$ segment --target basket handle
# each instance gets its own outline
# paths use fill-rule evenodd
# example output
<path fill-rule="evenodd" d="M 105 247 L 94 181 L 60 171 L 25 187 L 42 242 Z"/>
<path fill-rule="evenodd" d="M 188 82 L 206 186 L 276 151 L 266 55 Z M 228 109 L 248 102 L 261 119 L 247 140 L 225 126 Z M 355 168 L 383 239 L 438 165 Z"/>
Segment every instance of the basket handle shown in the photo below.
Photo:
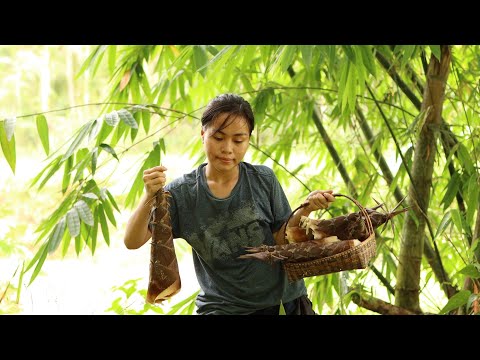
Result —
<path fill-rule="evenodd" d="M 354 205 L 357 205 L 364 216 L 367 228 L 369 232 L 369 235 L 372 235 L 374 233 L 374 229 L 370 218 L 364 206 L 363 206 L 355 199 L 347 195 L 342 194 L 338 193 L 336 193 L 332 195 L 336 197 L 338 196 L 343 197 L 344 197 L 350 200 L 356 204 Z"/>
<path fill-rule="evenodd" d="M 366 225 L 370 235 L 374 234 L 374 229 L 370 218 L 364 206 L 363 206 L 355 199 L 347 195 L 346 195 L 339 193 L 333 193 L 335 194 L 331 194 L 335 197 L 344 197 L 350 200 L 356 204 L 359 208 L 363 215 L 365 219 Z M 306 206 L 310 203 L 306 202 L 305 202 L 293 210 L 289 217 L 288 218 L 285 224 L 284 231 L 284 235 L 283 237 L 285 240 L 286 236 L 286 229 L 288 225 L 288 223 L 295 212 L 301 208 Z"/>

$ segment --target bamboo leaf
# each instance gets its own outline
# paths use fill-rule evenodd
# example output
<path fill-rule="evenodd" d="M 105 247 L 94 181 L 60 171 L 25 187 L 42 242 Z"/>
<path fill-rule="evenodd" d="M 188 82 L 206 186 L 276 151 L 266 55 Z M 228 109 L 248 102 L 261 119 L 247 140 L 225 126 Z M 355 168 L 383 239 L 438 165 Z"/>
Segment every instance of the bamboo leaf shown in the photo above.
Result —
<path fill-rule="evenodd" d="M 62 157 L 61 155 L 58 157 L 53 161 L 52 160 L 52 165 L 49 172 L 47 174 L 39 185 L 37 190 L 41 190 L 48 180 L 53 176 L 55 172 L 57 172 L 63 162 Z M 32 185 L 33 187 L 33 182 Z"/>
<path fill-rule="evenodd" d="M 105 45 L 100 45 L 96 47 L 96 48 L 89 56 L 85 62 L 83 63 L 81 68 L 76 76 L 77 79 L 84 72 L 94 64 L 97 59 L 98 59 L 98 64 L 107 46 Z M 95 67 L 94 71 L 97 68 Z"/>
<path fill-rule="evenodd" d="M 313 47 L 310 45 L 299 46 L 302 55 L 302 59 L 304 63 L 307 68 L 310 67 L 310 66 L 312 62 L 312 57 Z"/>
<path fill-rule="evenodd" d="M 45 237 L 56 224 L 66 213 L 71 207 L 74 200 L 76 196 L 76 192 L 70 192 L 64 199 L 58 208 L 42 223 L 38 227 L 34 232 L 42 232 L 38 239 L 36 240 L 35 244 L 37 244 L 41 239 Z"/>
<path fill-rule="evenodd" d="M 51 167 L 55 165 L 53 164 L 56 163 L 61 160 L 62 155 L 59 155 L 58 157 L 53 160 L 42 169 L 34 178 L 31 182 L 29 186 L 30 188 L 34 186 L 38 181 L 46 170 Z"/>
<path fill-rule="evenodd" d="M 125 202 L 125 206 L 127 207 L 131 207 L 135 204 L 137 197 L 143 190 L 144 185 L 143 180 L 143 172 L 144 170 L 142 166 L 138 171 L 132 186 L 128 194 L 127 195 Z"/>
<path fill-rule="evenodd" d="M 281 301 L 279 311 L 279 315 L 286 315 L 286 313 L 285 309 L 283 305 L 283 301 L 282 303 Z"/>
<path fill-rule="evenodd" d="M 75 238 L 75 251 L 77 256 L 79 255 L 82 249 L 82 244 L 81 237 L 80 235 L 76 237 Z"/>
<path fill-rule="evenodd" d="M 205 66 L 208 62 L 208 58 L 207 54 L 205 50 L 205 46 L 199 45 L 194 45 L 193 48 L 193 70 L 198 72 L 203 76 L 201 77 L 205 77 L 207 69 Z"/>
<path fill-rule="evenodd" d="M 97 146 L 103 142 L 113 130 L 113 127 L 108 125 L 105 121 L 102 121 L 102 124 L 98 135 L 97 138 L 96 144 Z"/>
<path fill-rule="evenodd" d="M 101 228 L 105 241 L 108 244 L 106 245 L 110 245 L 110 239 L 109 235 L 108 224 L 105 216 L 104 209 L 102 204 L 101 204 L 97 207 L 98 209 L 98 215 Z"/>
<path fill-rule="evenodd" d="M 286 45 L 283 49 L 283 50 L 280 56 L 279 63 L 279 67 L 282 73 L 283 73 L 287 70 L 290 65 L 293 65 L 294 60 L 295 56 L 297 53 L 297 46 L 291 45 Z"/>
<path fill-rule="evenodd" d="M 144 187 L 143 178 L 143 171 L 154 166 L 158 165 L 160 162 L 160 147 L 159 142 L 154 142 L 154 148 L 149 154 L 142 165 L 137 173 L 136 177 L 132 186 L 126 198 L 125 203 L 127 207 L 134 205 L 138 196 L 142 193 Z"/>
<path fill-rule="evenodd" d="M 66 213 L 66 218 L 68 229 L 71 235 L 71 237 L 75 237 L 79 235 L 80 233 L 80 221 L 78 213 L 75 207 L 74 207 Z"/>
<path fill-rule="evenodd" d="M 246 45 L 242 48 L 244 48 L 244 55 L 242 61 L 241 67 L 242 69 L 249 68 L 251 67 L 253 59 L 256 53 L 257 48 L 253 45 Z M 217 54 L 213 54 L 214 56 Z"/>
<path fill-rule="evenodd" d="M 98 134 L 98 133 L 100 129 L 100 121 L 96 119 L 95 119 L 92 124 L 91 128 L 88 135 L 88 142 L 92 141 Z"/>
<path fill-rule="evenodd" d="M 466 266 L 458 272 L 458 274 L 462 274 L 474 279 L 476 279 L 480 278 L 480 272 L 474 264 L 469 264 Z"/>
<path fill-rule="evenodd" d="M 468 188 L 466 197 L 467 209 L 466 219 L 468 224 L 473 224 L 473 218 L 478 206 L 480 189 L 479 190 L 479 185 L 477 179 L 477 174 L 473 173 L 468 181 Z"/>
<path fill-rule="evenodd" d="M 116 154 L 115 150 L 109 145 L 107 144 L 103 143 L 99 145 L 103 150 L 109 153 L 118 161 L 119 161 L 119 159 Z"/>
<path fill-rule="evenodd" d="M 69 148 L 62 158 L 62 160 L 66 160 L 69 156 L 71 156 L 76 149 L 77 149 L 88 133 L 93 123 L 94 122 L 89 122 L 82 126 L 77 136 L 71 144 Z"/>
<path fill-rule="evenodd" d="M 115 147 L 118 142 L 122 137 L 122 135 L 124 135 L 128 128 L 128 127 L 122 120 L 115 129 L 115 131 L 111 139 L 111 146 L 114 147 Z"/>
<path fill-rule="evenodd" d="M 231 59 L 231 56 L 235 51 L 238 47 L 238 46 L 227 45 L 221 50 L 206 64 L 201 68 L 197 70 L 197 71 L 201 72 L 204 68 L 209 67 L 211 68 L 211 73 L 217 73 L 224 66 L 227 61 Z"/>
<path fill-rule="evenodd" d="M 469 173 L 475 173 L 475 168 L 472 161 L 470 154 L 468 152 L 467 148 L 461 143 L 459 143 L 458 151 L 457 153 L 459 157 L 460 163 L 461 161 L 462 166 L 464 166 L 468 172 Z"/>
<path fill-rule="evenodd" d="M 12 170 L 13 174 L 15 174 L 16 160 L 15 137 L 13 135 L 9 142 L 9 140 L 7 140 L 7 136 L 6 131 L 4 126 L 0 126 L 0 144 L 4 155 L 9 165 Z"/>
<path fill-rule="evenodd" d="M 75 183 L 76 182 L 83 178 L 83 174 L 85 169 L 89 163 L 91 159 L 92 154 L 88 152 L 89 151 L 85 148 L 81 148 L 77 153 L 77 161 L 78 161 L 74 168 L 72 169 L 72 173 L 75 169 L 76 170 L 76 174 L 75 174 L 73 182 Z"/>
<path fill-rule="evenodd" d="M 117 113 L 122 121 L 131 128 L 138 129 L 138 125 L 132 114 L 127 110 L 126 109 L 122 109 L 117 112 Z"/>
<path fill-rule="evenodd" d="M 478 238 L 474 240 L 471 245 L 467 252 L 469 256 L 470 257 L 474 258 L 478 247 L 480 250 L 480 238 Z"/>
<path fill-rule="evenodd" d="M 92 228 L 91 241 L 91 248 L 92 254 L 93 256 L 96 248 L 98 229 L 98 218 L 99 220 L 98 211 L 98 206 L 97 206 L 94 211 L 94 223 Z"/>
<path fill-rule="evenodd" d="M 218 54 L 219 50 L 213 46 L 212 45 L 208 45 L 207 44 L 206 49 L 210 54 L 214 56 Z"/>
<path fill-rule="evenodd" d="M 327 45 L 326 47 L 326 51 L 328 58 L 328 66 L 330 69 L 334 69 L 335 68 L 335 64 L 337 60 L 336 47 L 335 45 Z"/>
<path fill-rule="evenodd" d="M 94 221 L 92 213 L 88 205 L 82 200 L 78 200 L 74 205 L 74 206 L 77 210 L 80 217 L 82 221 L 91 226 L 93 225 Z"/>
<path fill-rule="evenodd" d="M 17 304 L 20 302 L 20 295 L 22 287 L 23 282 L 24 270 L 25 264 L 25 260 L 23 260 L 22 265 L 22 267 L 19 275 L 19 279 L 17 285 L 17 289 L 16 300 L 15 300 Z"/>
<path fill-rule="evenodd" d="M 120 210 L 114 198 L 110 192 L 111 191 L 106 190 L 106 195 L 107 193 L 108 198 L 115 209 L 119 212 L 120 212 Z"/>
<path fill-rule="evenodd" d="M 48 254 L 48 251 L 47 244 L 44 244 L 37 254 L 39 255 L 39 259 L 30 279 L 29 285 L 32 283 L 39 273 Z M 26 272 L 31 265 L 29 265 L 29 267 L 24 271 Z M 30 264 L 34 263 L 33 259 Z"/>
<path fill-rule="evenodd" d="M 105 212 L 105 213 L 112 224 L 116 227 L 116 222 L 115 217 L 113 213 L 113 211 L 109 203 L 108 204 L 108 200 L 105 200 L 103 203 L 103 208 Z"/>
<path fill-rule="evenodd" d="M 65 193 L 67 189 L 70 182 L 70 174 L 73 163 L 73 156 L 72 154 L 65 162 L 64 169 L 64 173 L 62 181 L 62 193 Z"/>
<path fill-rule="evenodd" d="M 123 91 L 130 81 L 130 80 L 132 77 L 132 75 L 133 69 L 127 69 L 122 77 L 122 78 L 119 85 L 119 90 L 120 92 Z"/>
<path fill-rule="evenodd" d="M 40 248 L 34 256 L 28 263 L 27 267 L 25 268 L 24 273 L 26 273 L 38 260 L 43 253 L 43 251 L 47 248 L 48 242 L 45 242 Z"/>
<path fill-rule="evenodd" d="M 185 299 L 179 302 L 172 306 L 171 310 L 166 314 L 171 315 L 176 313 L 181 309 L 188 304 L 195 301 L 197 294 L 198 296 L 199 291 L 200 290 L 198 290 L 191 295 Z"/>
<path fill-rule="evenodd" d="M 162 153 L 162 151 L 165 155 L 166 153 L 166 147 L 164 138 L 160 138 L 159 143 L 160 149 L 160 153 Z"/>
<path fill-rule="evenodd" d="M 36 116 L 36 121 L 37 131 L 39 135 L 42 145 L 47 156 L 49 155 L 49 134 L 48 125 L 45 116 L 43 114 Z"/>
<path fill-rule="evenodd" d="M 402 66 L 409 62 L 411 58 L 415 51 L 416 47 L 415 45 L 405 45 L 403 46 L 404 52 L 402 62 Z"/>
<path fill-rule="evenodd" d="M 472 303 L 477 300 L 477 301 L 480 300 L 480 295 L 478 294 L 472 293 L 470 296 L 468 301 L 467 302 L 466 308 L 469 309 L 472 307 Z"/>
<path fill-rule="evenodd" d="M 460 290 L 458 293 L 451 297 L 445 306 L 439 313 L 440 314 L 445 314 L 457 308 L 466 304 L 471 294 L 471 292 L 467 290 Z"/>
<path fill-rule="evenodd" d="M 107 52 L 108 50 L 108 67 L 110 72 L 113 73 L 115 68 L 116 56 L 116 45 L 108 45 Z"/>
<path fill-rule="evenodd" d="M 456 195 L 458 191 L 460 183 L 460 176 L 456 171 L 451 177 L 447 186 L 447 188 L 443 197 L 440 203 L 440 204 L 444 204 L 444 211 L 449 207 Z"/>
<path fill-rule="evenodd" d="M 439 62 L 441 58 L 441 49 L 440 45 L 429 45 L 430 49 L 435 57 L 436 57 Z"/>
<path fill-rule="evenodd" d="M 71 241 L 71 237 L 69 232 L 64 232 L 64 235 L 62 241 L 62 257 L 65 257 L 66 253 L 67 254 L 69 246 Z"/>
<path fill-rule="evenodd" d="M 102 202 L 106 200 L 107 199 L 106 188 L 101 188 L 100 191 L 100 197 L 102 201 Z"/>
<path fill-rule="evenodd" d="M 120 118 L 117 112 L 118 111 L 113 110 L 112 112 L 106 114 L 104 118 L 105 123 L 106 123 L 111 126 L 114 127 L 117 125 L 120 120 Z"/>
<path fill-rule="evenodd" d="M 65 217 L 62 217 L 62 218 L 57 224 L 51 234 L 51 236 L 48 242 L 48 253 L 53 253 L 58 247 L 66 229 L 66 224 Z"/>
<path fill-rule="evenodd" d="M 92 176 L 95 175 L 97 165 L 98 155 L 98 147 L 94 147 L 92 150 L 91 159 L 91 170 Z"/>
<path fill-rule="evenodd" d="M 11 140 L 14 133 L 16 121 L 16 117 L 10 117 L 12 118 L 7 118 L 4 120 L 4 124 L 7 140 L 8 141 L 10 141 Z"/>
<path fill-rule="evenodd" d="M 240 76 L 240 81 L 241 81 L 243 85 L 245 90 L 249 92 L 254 92 L 255 90 L 252 85 L 248 76 L 246 76 L 243 72 Z"/>
<path fill-rule="evenodd" d="M 353 50 L 351 46 L 347 45 L 342 45 L 341 47 L 344 51 L 348 58 L 351 63 L 356 64 L 357 59 L 356 58 L 355 52 Z"/>
<path fill-rule="evenodd" d="M 349 75 L 350 62 L 346 61 L 343 61 L 341 66 L 339 70 L 340 74 L 340 79 L 338 85 L 338 99 L 341 106 L 342 113 L 346 105 L 344 99 L 349 94 L 345 95 L 347 91 L 346 87 L 347 83 L 348 73 Z"/>
<path fill-rule="evenodd" d="M 149 132 L 150 124 L 151 115 L 149 111 L 144 111 L 142 112 L 142 116 L 143 126 L 146 134 L 150 133 Z"/>
<path fill-rule="evenodd" d="M 366 46 L 360 45 L 359 47 L 361 54 L 363 63 L 371 75 L 372 74 L 375 78 L 376 76 L 376 66 L 375 59 L 372 53 L 372 50 L 370 46 Z"/>
<path fill-rule="evenodd" d="M 453 222 L 457 228 L 457 229 L 461 234 L 463 229 L 461 215 L 458 209 L 452 209 L 451 212 Z"/>
<path fill-rule="evenodd" d="M 95 194 L 91 192 L 87 193 L 82 194 L 82 196 L 88 198 L 96 200 L 98 200 L 98 196 Z"/>
<path fill-rule="evenodd" d="M 443 217 L 438 228 L 434 237 L 434 239 L 436 239 L 440 236 L 442 235 L 442 234 L 452 221 L 451 218 L 451 213 L 449 210 Z"/>

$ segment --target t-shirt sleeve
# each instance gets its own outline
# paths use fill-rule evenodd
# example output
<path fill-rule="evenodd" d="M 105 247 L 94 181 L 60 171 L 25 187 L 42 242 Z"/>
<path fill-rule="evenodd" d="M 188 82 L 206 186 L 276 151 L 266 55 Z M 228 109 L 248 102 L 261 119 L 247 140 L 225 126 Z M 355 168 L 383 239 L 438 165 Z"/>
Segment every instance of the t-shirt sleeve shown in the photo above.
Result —
<path fill-rule="evenodd" d="M 273 233 L 277 232 L 288 218 L 291 213 L 291 208 L 287 198 L 277 178 L 272 171 L 273 174 L 272 179 L 271 205 L 274 220 L 271 225 L 271 229 Z"/>

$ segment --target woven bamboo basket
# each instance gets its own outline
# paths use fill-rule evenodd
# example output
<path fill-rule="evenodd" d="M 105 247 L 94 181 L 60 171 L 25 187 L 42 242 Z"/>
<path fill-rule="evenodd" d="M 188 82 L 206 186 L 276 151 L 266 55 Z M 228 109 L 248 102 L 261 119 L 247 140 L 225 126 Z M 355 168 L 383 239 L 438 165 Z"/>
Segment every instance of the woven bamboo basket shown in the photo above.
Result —
<path fill-rule="evenodd" d="M 354 202 L 360 209 L 365 219 L 367 228 L 369 232 L 369 236 L 362 242 L 356 246 L 343 252 L 326 257 L 298 263 L 291 263 L 285 262 L 283 265 L 289 280 L 291 282 L 307 277 L 327 274 L 341 271 L 357 269 L 363 269 L 367 267 L 371 259 L 375 256 L 376 250 L 376 243 L 374 230 L 369 216 L 364 207 L 356 200 L 346 195 L 340 194 L 333 194 L 336 196 L 342 196 L 347 198 Z"/>

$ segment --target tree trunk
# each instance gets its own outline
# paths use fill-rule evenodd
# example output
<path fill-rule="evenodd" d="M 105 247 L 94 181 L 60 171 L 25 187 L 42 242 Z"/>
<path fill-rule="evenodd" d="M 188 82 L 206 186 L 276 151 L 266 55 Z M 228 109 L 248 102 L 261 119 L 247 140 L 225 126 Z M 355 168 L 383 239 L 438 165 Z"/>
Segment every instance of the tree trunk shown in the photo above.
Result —
<path fill-rule="evenodd" d="M 436 145 L 442 118 L 442 111 L 447 77 L 449 72 L 451 57 L 451 52 L 448 46 L 442 45 L 440 62 L 432 53 L 430 60 L 421 111 L 425 113 L 425 120 L 421 129 L 415 150 L 412 173 L 412 182 L 409 187 L 409 202 L 412 208 L 406 215 L 402 233 L 401 245 L 395 295 L 395 305 L 416 312 L 420 311 L 419 302 L 419 289 L 421 261 L 423 252 L 424 236 L 432 182 L 432 176 L 436 150 Z"/>
<path fill-rule="evenodd" d="M 439 283 L 443 284 L 442 287 L 447 297 L 450 298 L 457 292 L 456 288 L 450 285 L 451 281 L 447 275 L 437 254 L 430 244 L 428 236 L 424 235 L 424 255 L 432 269 Z M 367 122 L 365 117 L 359 106 L 356 106 L 356 113 L 357 119 L 371 149 L 373 149 L 374 137 L 373 133 Z M 386 161 L 381 153 L 377 150 L 372 150 L 381 170 L 385 180 L 390 187 L 394 177 Z M 400 189 L 396 185 L 394 192 L 395 199 L 399 202 L 404 198 L 404 196 Z M 449 164 L 453 167 L 452 163 Z"/>

